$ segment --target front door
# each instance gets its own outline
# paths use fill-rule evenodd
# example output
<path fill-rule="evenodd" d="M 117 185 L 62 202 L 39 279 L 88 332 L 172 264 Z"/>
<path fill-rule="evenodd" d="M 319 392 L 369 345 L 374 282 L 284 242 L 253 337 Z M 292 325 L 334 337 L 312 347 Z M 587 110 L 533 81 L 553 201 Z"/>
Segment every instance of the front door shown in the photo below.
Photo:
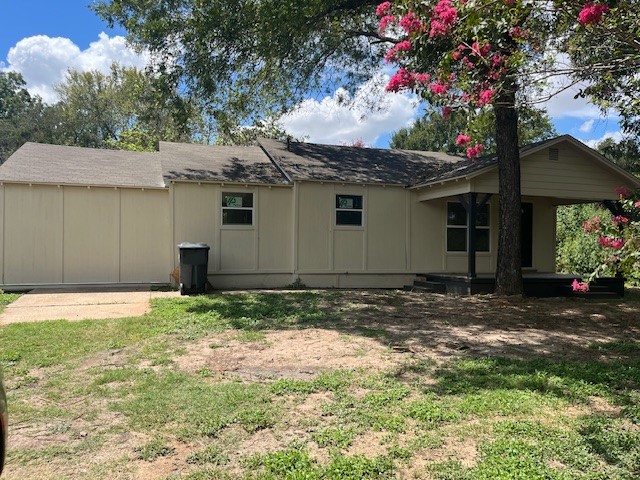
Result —
<path fill-rule="evenodd" d="M 522 210 L 521 225 L 521 252 L 522 268 L 530 268 L 533 266 L 532 261 L 532 250 L 533 244 L 532 240 L 533 230 L 533 203 L 521 203 Z"/>

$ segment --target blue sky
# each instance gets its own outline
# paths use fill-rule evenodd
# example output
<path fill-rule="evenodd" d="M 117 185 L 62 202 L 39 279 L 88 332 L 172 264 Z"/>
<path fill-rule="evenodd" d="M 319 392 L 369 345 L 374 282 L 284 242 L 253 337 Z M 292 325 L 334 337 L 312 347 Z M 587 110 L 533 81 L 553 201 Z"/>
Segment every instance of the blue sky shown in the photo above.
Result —
<path fill-rule="evenodd" d="M 0 68 L 19 71 L 27 81 L 29 90 L 50 102 L 56 101 L 52 87 L 63 80 L 66 71 L 70 68 L 82 70 L 106 70 L 114 59 L 126 65 L 144 66 L 147 58 L 130 50 L 122 37 L 125 33 L 121 28 L 111 29 L 89 9 L 90 0 L 21 0 L 2 0 L 0 11 L 2 26 L 0 33 Z M 385 96 L 385 109 L 375 112 L 367 111 L 364 99 L 373 89 L 379 91 L 383 86 L 387 72 L 381 72 L 376 81 L 364 85 L 348 102 L 344 102 L 344 91 L 322 99 L 310 99 L 302 104 L 299 109 L 283 120 L 284 125 L 295 137 L 305 137 L 310 141 L 322 143 L 349 143 L 361 139 L 370 146 L 387 147 L 391 132 L 399 128 L 410 125 L 419 111 L 414 98 L 409 95 L 390 94 Z M 559 133 L 567 133 L 592 145 L 607 137 L 620 138 L 619 125 L 615 119 L 602 118 L 598 110 L 581 99 L 573 100 L 573 90 L 568 91 L 550 101 L 547 107 Z"/>

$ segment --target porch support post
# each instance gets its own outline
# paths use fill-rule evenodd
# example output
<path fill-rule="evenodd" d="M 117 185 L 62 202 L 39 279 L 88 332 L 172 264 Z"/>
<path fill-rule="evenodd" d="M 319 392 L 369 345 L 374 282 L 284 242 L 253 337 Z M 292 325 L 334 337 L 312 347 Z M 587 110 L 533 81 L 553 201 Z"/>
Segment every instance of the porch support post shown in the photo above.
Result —
<path fill-rule="evenodd" d="M 477 276 L 476 269 L 477 235 L 477 217 L 478 209 L 486 205 L 493 194 L 486 194 L 480 203 L 477 202 L 478 194 L 474 192 L 469 193 L 468 202 L 464 195 L 458 195 L 458 199 L 465 209 L 467 213 L 467 229 L 468 235 L 467 242 L 468 264 L 468 278 L 474 278 Z"/>

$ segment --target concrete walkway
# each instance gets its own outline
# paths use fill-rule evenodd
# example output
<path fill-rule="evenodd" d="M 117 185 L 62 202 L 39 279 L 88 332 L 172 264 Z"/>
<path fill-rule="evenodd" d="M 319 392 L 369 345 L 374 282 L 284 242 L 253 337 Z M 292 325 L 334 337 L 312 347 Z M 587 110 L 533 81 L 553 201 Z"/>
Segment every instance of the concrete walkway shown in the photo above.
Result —
<path fill-rule="evenodd" d="M 35 289 L 23 295 L 14 302 L 8 305 L 0 315 L 0 325 L 21 322 L 29 322 L 59 319 L 72 320 L 118 318 L 140 316 L 150 311 L 150 303 L 151 298 L 168 297 L 180 297 L 179 292 L 171 291 L 150 291 L 149 287 L 141 286 L 128 288 L 106 287 L 95 287 L 76 289 L 59 289 L 43 288 Z"/>

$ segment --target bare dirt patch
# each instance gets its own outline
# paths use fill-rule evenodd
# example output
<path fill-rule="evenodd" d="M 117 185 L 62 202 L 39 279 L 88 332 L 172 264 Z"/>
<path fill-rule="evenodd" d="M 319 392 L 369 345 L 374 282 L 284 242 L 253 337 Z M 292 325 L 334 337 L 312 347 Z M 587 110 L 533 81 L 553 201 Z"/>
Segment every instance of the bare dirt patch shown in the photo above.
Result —
<path fill-rule="evenodd" d="M 368 369 L 372 371 L 387 369 L 399 364 L 403 356 L 395 354 L 384 344 L 372 339 L 327 329 L 311 328 L 300 330 L 282 330 L 266 332 L 264 340 L 249 342 L 237 340 L 233 335 L 228 333 L 211 336 L 187 346 L 187 353 L 176 358 L 178 367 L 189 372 L 197 372 L 205 368 L 220 375 L 231 375 L 254 381 L 271 380 L 281 378 L 310 379 L 325 371 L 340 369 Z"/>

